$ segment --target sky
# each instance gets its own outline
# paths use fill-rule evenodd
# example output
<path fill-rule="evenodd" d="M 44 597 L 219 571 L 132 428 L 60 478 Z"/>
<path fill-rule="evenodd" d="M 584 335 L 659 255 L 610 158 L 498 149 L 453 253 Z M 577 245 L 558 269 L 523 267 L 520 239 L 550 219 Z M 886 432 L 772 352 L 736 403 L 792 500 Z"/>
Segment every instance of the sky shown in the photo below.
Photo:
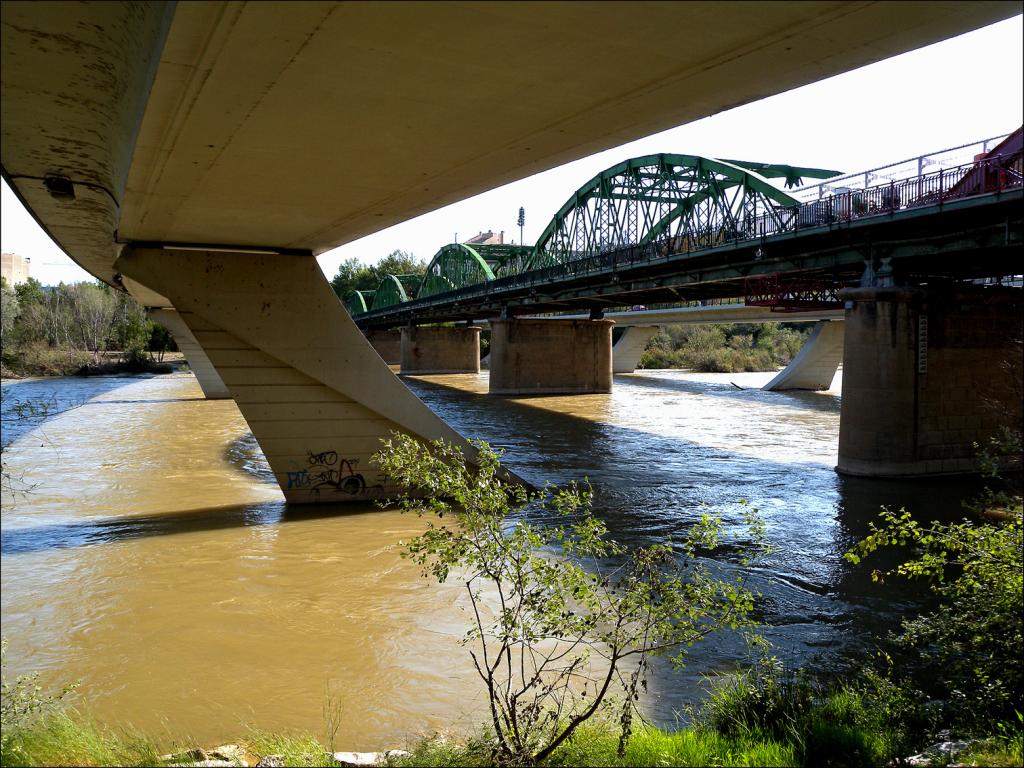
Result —
<path fill-rule="evenodd" d="M 519 241 L 518 208 L 525 207 L 524 241 L 532 245 L 559 207 L 584 183 L 602 170 L 631 157 L 666 152 L 834 169 L 846 173 L 869 169 L 923 154 L 1011 132 L 1024 122 L 1024 17 L 1019 16 L 952 39 L 607 150 L 461 201 L 321 254 L 317 260 L 327 277 L 333 276 L 342 260 L 354 257 L 372 265 L 397 248 L 429 260 L 442 245 L 488 230 L 505 231 L 506 241 Z M 3 250 L 32 258 L 31 275 L 45 284 L 91 280 L 42 232 L 6 185 L 0 181 L 0 233 Z"/>

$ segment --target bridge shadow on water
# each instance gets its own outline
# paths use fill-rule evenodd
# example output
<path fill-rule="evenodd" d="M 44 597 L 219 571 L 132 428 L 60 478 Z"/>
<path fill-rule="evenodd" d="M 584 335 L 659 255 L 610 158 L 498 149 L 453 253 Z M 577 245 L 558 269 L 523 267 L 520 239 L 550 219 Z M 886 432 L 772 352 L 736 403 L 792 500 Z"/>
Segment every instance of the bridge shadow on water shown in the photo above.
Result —
<path fill-rule="evenodd" d="M 479 438 L 507 452 L 503 460 L 514 471 L 536 485 L 559 484 L 588 477 L 596 492 L 595 504 L 613 527 L 621 509 L 632 533 L 656 540 L 678 529 L 681 515 L 686 526 L 709 505 L 742 498 L 768 508 L 792 501 L 801 509 L 850 524 L 859 533 L 883 504 L 891 506 L 916 502 L 922 507 L 954 514 L 961 512 L 960 500 L 979 486 L 963 479 L 895 480 L 845 478 L 837 474 L 831 461 L 823 462 L 821 453 L 801 460 L 778 461 L 768 457 L 701 444 L 701 434 L 661 434 L 554 410 L 539 404 L 547 398 L 511 398 L 491 396 L 425 378 L 405 379 L 410 388 L 445 420 L 466 437 Z M 758 403 L 838 416 L 839 399 L 808 392 L 741 391 L 719 384 L 701 382 L 692 383 L 630 376 L 630 385 L 733 398 L 756 398 Z M 594 413 L 598 416 L 608 396 L 595 395 Z"/>
<path fill-rule="evenodd" d="M 458 431 L 507 451 L 504 460 L 509 468 L 537 486 L 589 480 L 595 492 L 595 510 L 608 524 L 614 536 L 634 545 L 679 538 L 700 515 L 711 510 L 737 531 L 743 507 L 738 503 L 741 497 L 781 523 L 774 535 L 797 551 L 806 550 L 806 528 L 820 529 L 823 522 L 839 524 L 840 531 L 830 531 L 831 555 L 863 536 L 882 505 L 922 509 L 943 520 L 962 516 L 961 500 L 976 492 L 980 484 L 962 480 L 896 481 L 841 477 L 817 456 L 804 461 L 782 461 L 702 444 L 684 434 L 660 434 L 595 420 L 608 406 L 608 395 L 585 396 L 575 402 L 590 400 L 589 418 L 540 406 L 541 399 L 495 397 L 428 379 L 404 379 L 413 391 Z M 299 505 L 276 501 L 255 504 L 188 510 L 145 516 L 122 515 L 3 529 L 1 550 L 4 555 L 249 525 L 271 525 L 376 511 L 374 503 Z M 225 456 L 230 465 L 262 482 L 273 483 L 273 476 L 250 432 L 226 445 Z M 629 384 L 703 395 L 741 397 L 746 393 L 718 384 L 629 376 Z M 830 412 L 838 408 L 838 400 L 808 393 L 784 393 L 784 397 L 814 411 Z M 727 560 L 738 559 L 748 543 L 741 537 L 732 540 L 718 553 Z M 807 579 L 812 591 L 828 590 L 819 580 Z M 179 402 L 168 398 L 122 402 Z M 771 406 L 780 394 L 751 392 L 755 396 L 771 395 Z M 123 401 L 94 400 L 95 404 L 119 404 Z"/>
<path fill-rule="evenodd" d="M 0 533 L 0 555 L 7 557 L 56 549 L 73 548 L 115 543 L 150 537 L 190 534 L 256 526 L 273 526 L 308 522 L 337 517 L 362 515 L 382 511 L 372 503 L 356 503 L 304 505 L 287 505 L 283 500 L 261 503 L 176 511 L 150 515 L 122 515 L 3 529 Z"/>

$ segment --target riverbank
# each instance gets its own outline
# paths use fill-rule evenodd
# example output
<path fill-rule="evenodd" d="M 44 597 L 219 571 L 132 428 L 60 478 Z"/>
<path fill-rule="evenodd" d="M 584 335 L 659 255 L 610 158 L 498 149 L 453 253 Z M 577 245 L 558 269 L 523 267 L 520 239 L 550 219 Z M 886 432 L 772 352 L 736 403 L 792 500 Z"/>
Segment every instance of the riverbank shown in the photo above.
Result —
<path fill-rule="evenodd" d="M 188 366 L 181 352 L 168 352 L 155 359 L 151 355 L 126 356 L 119 352 L 106 353 L 98 355 L 77 350 L 48 349 L 30 354 L 5 358 L 0 364 L 0 378 L 14 380 L 28 378 L 76 376 L 80 377 L 146 373 L 163 374 L 181 371 Z"/>
<path fill-rule="evenodd" d="M 863 697 L 848 688 L 819 702 L 784 739 L 756 727 L 730 734 L 708 724 L 669 731 L 650 726 L 637 728 L 620 756 L 618 724 L 609 721 L 584 724 L 573 737 L 542 764 L 552 766 L 883 766 L 1021 766 L 1024 750 L 1020 731 L 971 740 L 909 741 L 900 738 L 900 729 L 887 730 L 883 710 L 866 711 Z M 74 713 L 52 712 L 27 728 L 4 731 L 2 766 L 205 766 L 209 768 L 307 766 L 494 766 L 490 745 L 482 728 L 477 738 L 458 739 L 439 733 L 418 737 L 403 746 L 372 752 L 345 752 L 307 733 L 247 732 L 244 737 L 225 744 L 204 748 L 180 744 L 167 748 L 145 734 L 129 728 L 106 728 Z"/>

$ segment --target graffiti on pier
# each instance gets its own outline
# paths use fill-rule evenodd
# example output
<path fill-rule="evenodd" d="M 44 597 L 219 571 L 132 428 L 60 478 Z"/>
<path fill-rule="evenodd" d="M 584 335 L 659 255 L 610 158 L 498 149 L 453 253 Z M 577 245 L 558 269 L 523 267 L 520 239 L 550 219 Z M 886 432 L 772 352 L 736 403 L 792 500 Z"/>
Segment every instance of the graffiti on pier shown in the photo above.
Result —
<path fill-rule="evenodd" d="M 316 453 L 309 451 L 307 459 L 307 466 L 295 471 L 287 471 L 287 489 L 308 489 L 319 495 L 323 489 L 350 495 L 357 495 L 366 491 L 366 483 L 363 475 L 357 472 L 358 459 L 341 459 L 336 451 L 325 451 Z"/>

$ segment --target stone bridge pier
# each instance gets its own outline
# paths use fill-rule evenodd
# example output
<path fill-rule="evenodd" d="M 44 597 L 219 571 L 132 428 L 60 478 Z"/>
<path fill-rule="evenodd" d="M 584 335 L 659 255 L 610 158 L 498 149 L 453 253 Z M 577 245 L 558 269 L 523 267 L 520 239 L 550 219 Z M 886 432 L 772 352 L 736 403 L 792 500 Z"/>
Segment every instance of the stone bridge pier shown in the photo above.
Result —
<path fill-rule="evenodd" d="M 876 477 L 923 476 L 972 472 L 978 469 L 976 444 L 983 446 L 1004 426 L 1020 430 L 1022 417 L 1022 317 L 1024 313 L 1024 293 L 1019 288 L 956 285 L 921 288 L 850 288 L 839 295 L 846 301 L 844 371 L 839 448 L 838 471 L 845 474 Z"/>
<path fill-rule="evenodd" d="M 491 319 L 490 375 L 489 394 L 504 395 L 608 393 L 612 388 L 612 320 Z"/>
<path fill-rule="evenodd" d="M 401 329 L 400 354 L 400 373 L 418 375 L 429 374 L 480 373 L 480 327 L 430 327 L 406 326 Z"/>

